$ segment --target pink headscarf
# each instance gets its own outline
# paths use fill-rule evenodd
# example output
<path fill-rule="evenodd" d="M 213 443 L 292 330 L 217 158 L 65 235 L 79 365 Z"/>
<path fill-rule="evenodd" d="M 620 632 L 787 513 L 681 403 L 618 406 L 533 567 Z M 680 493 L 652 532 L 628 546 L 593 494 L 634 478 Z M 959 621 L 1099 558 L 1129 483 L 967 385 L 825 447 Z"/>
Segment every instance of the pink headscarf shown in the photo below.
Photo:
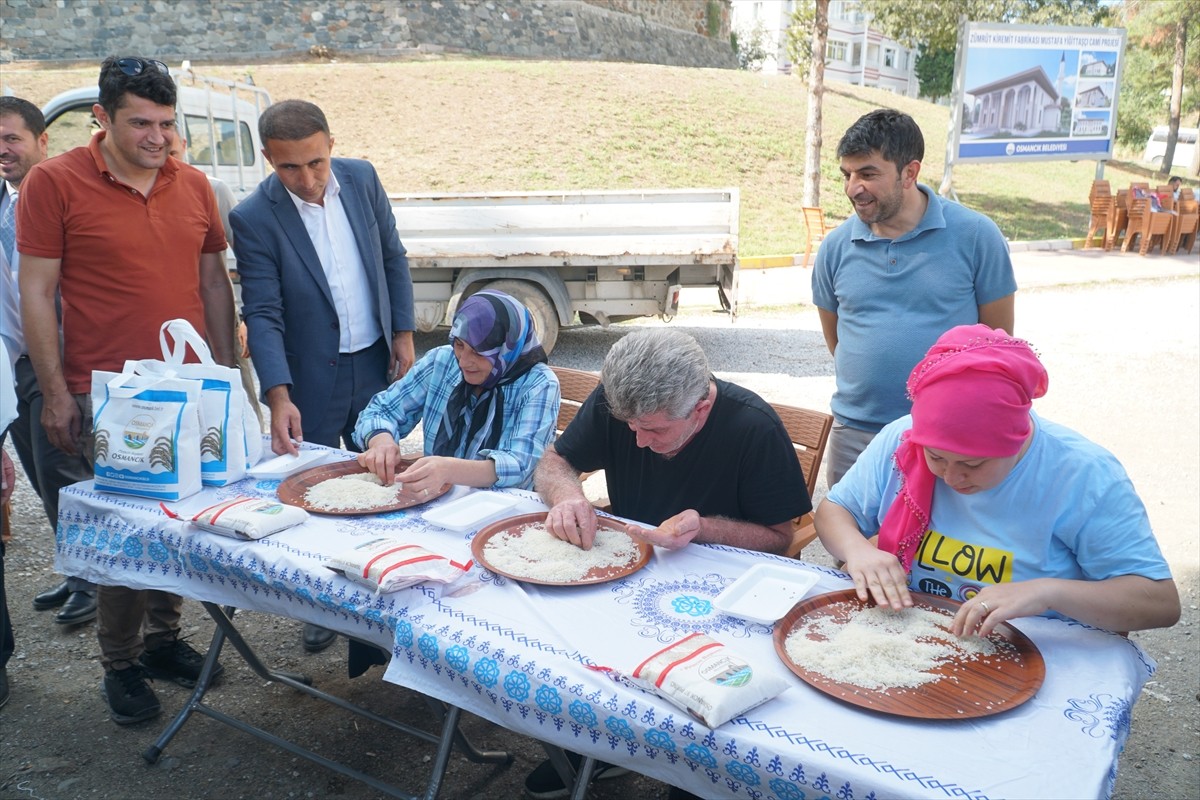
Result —
<path fill-rule="evenodd" d="M 1033 400 L 1046 394 L 1049 375 L 1028 343 L 982 324 L 955 327 L 941 336 L 911 373 L 906 386 L 912 402 L 912 428 L 903 434 L 893 458 L 901 474 L 902 486 L 886 515 L 879 531 L 879 548 L 896 554 L 907 571 L 929 524 L 936 477 L 929 470 L 924 457 L 925 447 L 981 458 L 1001 458 L 1016 455 L 1032 431 L 1030 411 Z"/>

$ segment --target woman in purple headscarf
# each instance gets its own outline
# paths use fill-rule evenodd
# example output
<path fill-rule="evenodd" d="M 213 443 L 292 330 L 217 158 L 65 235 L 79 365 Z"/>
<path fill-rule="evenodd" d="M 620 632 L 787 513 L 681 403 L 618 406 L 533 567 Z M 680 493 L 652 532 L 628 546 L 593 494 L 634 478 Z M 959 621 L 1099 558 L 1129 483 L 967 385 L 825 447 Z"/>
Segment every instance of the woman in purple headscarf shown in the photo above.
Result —
<path fill-rule="evenodd" d="M 558 380 L 546 363 L 547 357 L 537 337 L 529 310 L 508 294 L 485 290 L 471 295 L 459 306 L 450 333 L 450 345 L 432 349 L 401 379 L 373 398 L 357 420 L 353 439 L 363 450 L 357 461 L 386 482 L 398 479 L 412 492 L 432 491 L 446 484 L 501 488 L 507 487 L 532 488 L 532 473 L 546 445 L 553 440 L 560 399 Z M 424 457 L 400 474 L 400 441 L 423 420 Z"/>
<path fill-rule="evenodd" d="M 844 562 L 860 597 L 899 609 L 912 605 L 910 589 L 963 601 L 953 625 L 954 632 L 987 634 L 1000 622 L 1017 617 L 1040 615 L 1065 616 L 1116 632 L 1170 626 L 1180 617 L 1179 594 L 1152 532 L 1147 514 L 1125 471 L 1112 454 L 1069 429 L 1038 417 L 1030 407 L 1048 388 L 1047 372 L 1028 343 L 985 325 L 956 326 L 941 337 L 911 373 L 907 386 L 913 412 L 885 427 L 816 511 L 816 526 L 825 549 Z M 878 547 L 866 538 L 878 532 Z"/>

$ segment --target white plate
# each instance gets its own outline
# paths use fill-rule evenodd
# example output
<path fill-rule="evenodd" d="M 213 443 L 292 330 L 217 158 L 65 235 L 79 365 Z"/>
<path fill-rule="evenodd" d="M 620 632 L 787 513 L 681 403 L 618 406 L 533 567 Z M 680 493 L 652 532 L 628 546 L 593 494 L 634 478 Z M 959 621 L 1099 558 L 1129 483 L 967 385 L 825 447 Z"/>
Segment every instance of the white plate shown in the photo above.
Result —
<path fill-rule="evenodd" d="M 466 496 L 429 510 L 421 514 L 425 521 L 442 528 L 456 532 L 477 531 L 487 523 L 504 515 L 521 502 L 520 498 L 511 495 L 488 492 L 474 492 Z"/>
<path fill-rule="evenodd" d="M 285 454 L 261 462 L 247 471 L 250 476 L 260 480 L 281 480 L 296 472 L 318 464 L 329 455 L 329 451 L 321 450 L 302 450 L 297 455 Z"/>
<path fill-rule="evenodd" d="M 761 563 L 753 566 L 717 596 L 713 602 L 715 607 L 726 614 L 751 621 L 769 625 L 781 618 L 802 599 L 805 595 L 819 580 L 819 576 L 814 573 L 777 564 Z"/>

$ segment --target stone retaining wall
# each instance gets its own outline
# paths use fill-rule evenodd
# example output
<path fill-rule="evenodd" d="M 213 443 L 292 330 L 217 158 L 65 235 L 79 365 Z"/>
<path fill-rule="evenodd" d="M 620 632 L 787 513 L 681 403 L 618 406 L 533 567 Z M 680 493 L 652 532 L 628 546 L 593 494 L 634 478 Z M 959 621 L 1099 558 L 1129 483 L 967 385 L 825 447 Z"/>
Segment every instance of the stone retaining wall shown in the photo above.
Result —
<path fill-rule="evenodd" d="M 188 59 L 224 61 L 310 54 L 328 57 L 355 55 L 399 56 L 441 52 L 470 53 L 499 57 L 626 61 L 696 67 L 737 67 L 729 38 L 729 0 L 316 0 L 0 0 L 0 62 L 50 60 L 97 60 L 112 53 L 141 54 L 173 62 Z"/>

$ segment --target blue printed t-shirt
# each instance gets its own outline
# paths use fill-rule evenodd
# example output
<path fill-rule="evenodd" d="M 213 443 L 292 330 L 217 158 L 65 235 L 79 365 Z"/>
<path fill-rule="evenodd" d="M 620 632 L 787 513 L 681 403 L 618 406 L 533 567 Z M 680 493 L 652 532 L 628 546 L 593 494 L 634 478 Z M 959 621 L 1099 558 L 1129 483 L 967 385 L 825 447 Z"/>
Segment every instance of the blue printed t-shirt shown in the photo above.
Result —
<path fill-rule="evenodd" d="M 878 237 L 855 215 L 827 235 L 819 250 L 812 278 L 813 300 L 818 307 L 837 314 L 837 346 L 834 354 L 836 385 L 830 408 L 839 423 L 874 432 L 912 409 L 904 389 L 909 373 L 942 333 L 955 326 L 978 323 L 978 307 L 1012 295 L 1017 289 L 1007 243 L 996 225 L 985 216 L 935 195 L 927 186 L 917 185 L 929 200 L 925 214 L 914 229 L 893 240 Z"/>
<path fill-rule="evenodd" d="M 1132 574 L 1158 580 L 1172 577 L 1153 534 L 1146 511 L 1123 467 L 1111 453 L 1066 427 L 1034 416 L 1036 432 L 1028 450 L 1001 484 L 983 492 L 962 496 L 938 479 L 934 493 L 931 524 L 914 557 L 908 588 L 965 602 L 986 585 L 1049 577 L 1079 580 L 1100 580 Z M 840 482 L 830 490 L 826 499 L 850 511 L 863 535 L 875 535 L 900 487 L 900 477 L 892 458 L 902 433 L 912 426 L 911 416 L 906 416 L 883 428 Z"/>

